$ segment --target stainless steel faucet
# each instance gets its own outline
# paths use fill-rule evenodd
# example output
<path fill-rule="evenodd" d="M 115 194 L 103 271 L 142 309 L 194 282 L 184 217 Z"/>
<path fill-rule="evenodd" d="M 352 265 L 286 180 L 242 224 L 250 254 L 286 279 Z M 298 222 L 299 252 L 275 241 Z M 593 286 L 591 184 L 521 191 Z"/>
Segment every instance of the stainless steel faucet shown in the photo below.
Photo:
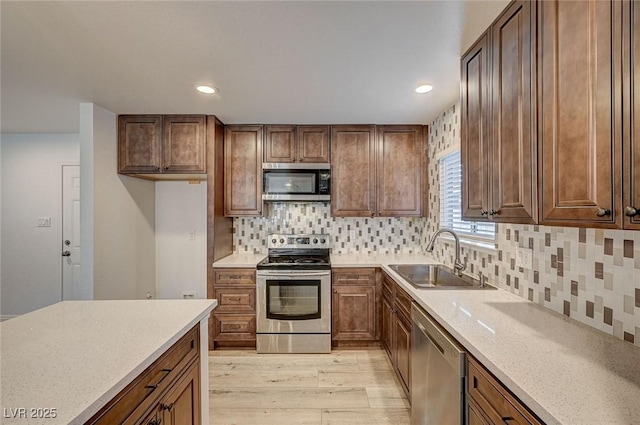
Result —
<path fill-rule="evenodd" d="M 430 240 L 426 248 L 426 252 L 432 252 L 434 248 L 435 242 L 439 235 L 443 233 L 450 233 L 454 237 L 455 243 L 455 252 L 454 269 L 459 277 L 462 273 L 462 271 L 466 269 L 466 264 L 463 264 L 460 260 L 460 242 L 459 237 L 453 230 L 446 228 L 442 228 L 436 231 Z"/>

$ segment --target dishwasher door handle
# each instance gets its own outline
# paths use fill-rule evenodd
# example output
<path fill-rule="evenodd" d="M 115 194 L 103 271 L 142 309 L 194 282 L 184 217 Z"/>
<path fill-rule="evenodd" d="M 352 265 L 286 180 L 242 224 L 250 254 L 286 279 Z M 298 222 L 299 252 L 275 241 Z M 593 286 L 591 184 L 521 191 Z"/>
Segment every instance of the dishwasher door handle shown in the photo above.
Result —
<path fill-rule="evenodd" d="M 440 353 L 444 355 L 444 349 L 435 340 L 428 332 L 423 325 L 417 322 L 414 322 L 425 336 L 426 336 L 433 345 L 438 349 Z"/>

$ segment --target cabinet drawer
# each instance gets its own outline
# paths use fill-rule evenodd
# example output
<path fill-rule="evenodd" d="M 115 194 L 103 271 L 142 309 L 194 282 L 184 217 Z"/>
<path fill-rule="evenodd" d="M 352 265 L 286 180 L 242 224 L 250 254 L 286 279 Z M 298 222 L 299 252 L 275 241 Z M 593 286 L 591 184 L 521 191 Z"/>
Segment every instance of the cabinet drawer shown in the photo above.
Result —
<path fill-rule="evenodd" d="M 493 423 L 502 423 L 506 421 L 511 425 L 537 425 L 541 423 L 533 417 L 519 401 L 506 390 L 506 388 L 478 363 L 473 358 L 468 358 L 468 394 L 486 416 Z"/>
<path fill-rule="evenodd" d="M 332 271 L 332 281 L 333 285 L 375 285 L 375 268 L 345 268 L 343 269 L 337 269 Z"/>
<path fill-rule="evenodd" d="M 256 282 L 255 269 L 220 269 L 214 271 L 215 285 L 238 285 L 255 286 Z"/>
<path fill-rule="evenodd" d="M 218 313 L 229 313 L 244 312 L 255 313 L 255 288 L 243 287 L 238 288 L 234 287 L 223 287 L 219 288 L 215 288 L 213 298 L 217 299 L 219 304 L 215 311 Z"/>
<path fill-rule="evenodd" d="M 175 344 L 155 362 L 93 417 L 87 424 L 106 424 L 121 423 L 134 412 L 144 412 L 171 386 L 193 359 L 199 357 L 200 350 L 199 346 L 200 340 L 199 325 L 197 325 Z"/>
<path fill-rule="evenodd" d="M 255 340 L 256 335 L 256 323 L 255 314 L 224 314 L 214 313 L 214 341 L 224 341 Z"/>
<path fill-rule="evenodd" d="M 412 299 L 403 289 L 396 285 L 396 293 L 395 304 L 397 308 L 399 313 L 404 315 L 408 320 L 411 316 L 411 305 Z"/>

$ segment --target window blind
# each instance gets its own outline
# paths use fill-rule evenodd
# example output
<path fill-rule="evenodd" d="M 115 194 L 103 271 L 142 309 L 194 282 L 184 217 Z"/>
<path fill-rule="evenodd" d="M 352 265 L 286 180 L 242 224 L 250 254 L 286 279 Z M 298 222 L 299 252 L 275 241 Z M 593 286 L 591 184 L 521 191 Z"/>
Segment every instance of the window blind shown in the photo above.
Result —
<path fill-rule="evenodd" d="M 467 221 L 463 220 L 461 214 L 462 180 L 460 155 L 460 151 L 458 150 L 439 159 L 440 176 L 440 227 L 450 228 L 461 235 L 470 239 L 474 239 L 493 243 L 495 240 L 495 223 L 490 223 Z"/>

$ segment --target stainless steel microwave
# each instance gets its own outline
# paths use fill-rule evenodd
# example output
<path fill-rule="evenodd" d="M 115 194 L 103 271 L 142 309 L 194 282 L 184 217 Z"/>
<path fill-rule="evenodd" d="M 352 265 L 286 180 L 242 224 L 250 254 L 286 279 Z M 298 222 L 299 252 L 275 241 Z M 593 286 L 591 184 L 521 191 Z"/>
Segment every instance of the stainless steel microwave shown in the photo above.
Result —
<path fill-rule="evenodd" d="M 263 192 L 262 199 L 265 201 L 277 202 L 278 201 L 295 201 L 308 202 L 312 201 L 325 202 L 330 200 L 330 173 L 329 164 L 319 163 L 320 164 L 312 163 L 263 163 Z"/>

